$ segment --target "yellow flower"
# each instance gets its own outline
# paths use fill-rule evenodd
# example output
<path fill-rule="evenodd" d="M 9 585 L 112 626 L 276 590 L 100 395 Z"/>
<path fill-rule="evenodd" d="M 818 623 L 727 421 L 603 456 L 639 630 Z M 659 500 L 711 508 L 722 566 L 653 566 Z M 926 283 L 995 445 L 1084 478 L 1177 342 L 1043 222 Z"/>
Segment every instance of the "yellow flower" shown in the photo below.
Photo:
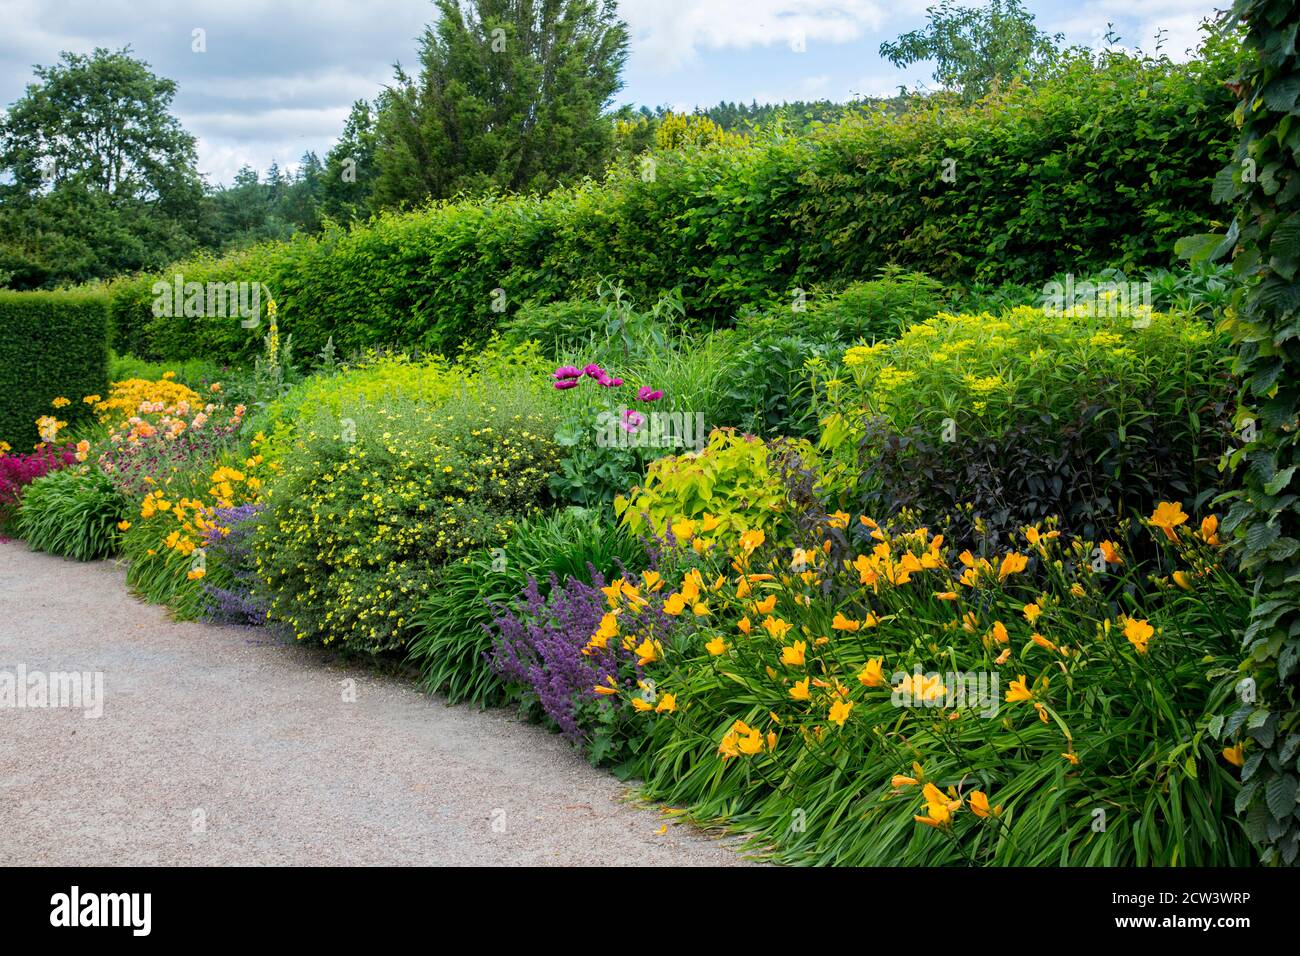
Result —
<path fill-rule="evenodd" d="M 1189 591 L 1193 589 L 1191 578 L 1183 570 L 1176 570 L 1171 576 L 1176 585 L 1182 589 Z"/>
<path fill-rule="evenodd" d="M 649 570 L 642 575 L 642 585 L 649 591 L 656 592 L 662 588 L 664 583 L 661 575 L 657 571 Z"/>
<path fill-rule="evenodd" d="M 858 676 L 859 682 L 868 687 L 878 687 L 885 684 L 885 679 L 882 668 L 883 658 L 875 658 L 868 661 Z"/>
<path fill-rule="evenodd" d="M 1006 702 L 1020 702 L 1033 699 L 1033 695 L 1026 685 L 1026 675 L 1020 674 L 1017 679 L 1010 682 L 1010 687 L 1005 697 Z"/>
<path fill-rule="evenodd" d="M 1167 538 L 1171 541 L 1177 541 L 1174 529 L 1188 520 L 1188 516 L 1183 512 L 1181 504 L 1161 501 L 1157 506 L 1150 519 L 1152 525 L 1163 530 Z"/>
<path fill-rule="evenodd" d="M 1023 611 L 1025 617 L 1029 623 L 1034 624 L 1042 612 L 1041 607 L 1035 603 L 1029 603 L 1024 606 Z"/>
<path fill-rule="evenodd" d="M 1004 557 L 999 568 L 998 577 L 999 581 L 1003 581 L 1012 574 L 1023 572 L 1027 566 L 1028 556 L 1015 552 L 1011 552 Z"/>
<path fill-rule="evenodd" d="M 618 693 L 618 686 L 614 678 L 611 676 L 606 678 L 606 683 L 597 685 L 593 688 L 595 693 L 603 695 L 612 695 Z"/>
<path fill-rule="evenodd" d="M 756 529 L 747 531 L 740 536 L 740 543 L 746 554 L 750 554 L 765 542 L 765 533 L 760 529 Z"/>
<path fill-rule="evenodd" d="M 1061 753 L 1061 756 L 1075 766 L 1076 766 L 1080 763 L 1078 756 L 1071 752 Z"/>
<path fill-rule="evenodd" d="M 649 702 L 640 697 L 632 698 L 631 704 L 639 712 L 646 712 L 653 709 L 653 705 Z"/>
<path fill-rule="evenodd" d="M 1154 629 L 1145 619 L 1141 620 L 1126 618 L 1124 626 L 1124 635 L 1134 646 L 1140 654 L 1146 654 L 1148 650 L 1147 644 L 1154 633 Z"/>
<path fill-rule="evenodd" d="M 1124 563 L 1117 544 L 1109 540 L 1103 540 L 1099 546 L 1103 557 L 1106 562 L 1112 564 L 1119 565 Z"/>
<path fill-rule="evenodd" d="M 66 407 L 71 404 L 70 400 L 62 396 L 54 398 L 51 404 L 55 408 L 61 408 Z"/>
<path fill-rule="evenodd" d="M 655 708 L 655 713 L 672 713 L 676 711 L 675 695 L 665 693 L 660 699 Z"/>
<path fill-rule="evenodd" d="M 805 653 L 807 644 L 803 641 L 797 641 L 791 646 L 783 647 L 781 657 L 782 663 L 788 666 L 803 666 L 805 663 Z"/>
<path fill-rule="evenodd" d="M 666 601 L 663 608 L 664 612 L 675 617 L 685 609 L 686 603 L 681 593 L 673 593 Z"/>
<path fill-rule="evenodd" d="M 755 609 L 757 613 L 766 615 L 771 613 L 775 608 L 777 597 L 773 594 L 755 604 Z"/>
<path fill-rule="evenodd" d="M 694 533 L 694 523 L 688 520 L 684 519 L 672 525 L 672 531 L 679 544 L 684 543 L 690 539 Z"/>
<path fill-rule="evenodd" d="M 1031 636 L 1031 641 L 1039 646 L 1054 652 L 1058 651 L 1057 646 L 1038 632 L 1034 632 Z"/>
<path fill-rule="evenodd" d="M 1219 539 L 1217 534 L 1218 522 L 1217 516 L 1210 515 L 1202 520 L 1200 533 L 1204 541 L 1211 546 L 1215 546 L 1219 544 Z"/>
<path fill-rule="evenodd" d="M 976 816 L 983 818 L 1000 815 L 1002 809 L 1001 805 L 990 809 L 988 797 L 983 791 L 976 790 L 970 793 L 967 802 L 970 809 Z"/>
<path fill-rule="evenodd" d="M 863 623 L 847 617 L 841 613 L 836 613 L 832 622 L 832 628 L 836 630 L 855 632 L 861 629 Z"/>
<path fill-rule="evenodd" d="M 764 619 L 762 625 L 768 632 L 772 638 L 779 641 L 790 631 L 792 625 L 779 618 L 769 617 Z"/>
<path fill-rule="evenodd" d="M 706 602 L 698 602 L 693 605 L 692 610 L 693 614 L 698 617 L 710 616 L 710 611 Z"/>
<path fill-rule="evenodd" d="M 131 522 L 125 519 L 117 523 L 117 528 L 121 531 L 126 532 L 131 526 Z"/>
<path fill-rule="evenodd" d="M 1009 641 L 1009 634 L 1005 626 L 1001 621 L 995 621 L 992 628 L 992 635 L 995 641 L 1000 644 L 1007 644 Z"/>
<path fill-rule="evenodd" d="M 789 690 L 789 694 L 794 700 L 810 700 L 810 693 L 809 686 L 810 678 L 805 677 L 804 679 L 796 682 Z"/>
<path fill-rule="evenodd" d="M 737 623 L 737 628 L 743 633 L 747 635 L 751 634 L 752 626 L 750 620 L 747 616 L 740 619 Z"/>
<path fill-rule="evenodd" d="M 190 570 L 187 574 L 187 579 L 192 581 L 202 579 L 205 575 L 205 570 L 202 568 L 197 568 Z"/>
<path fill-rule="evenodd" d="M 727 645 L 721 636 L 716 636 L 713 640 L 709 641 L 705 646 L 708 653 L 712 656 L 721 656 L 727 649 Z"/>
<path fill-rule="evenodd" d="M 657 658 L 657 649 L 655 643 L 647 638 L 635 649 L 634 653 L 638 656 L 638 663 L 642 666 L 654 662 Z"/>
<path fill-rule="evenodd" d="M 840 699 L 834 702 L 831 706 L 829 712 L 828 719 L 842 728 L 854 705 L 852 701 Z"/>
<path fill-rule="evenodd" d="M 919 784 L 919 779 L 901 774 L 895 774 L 891 779 L 891 788 L 898 789 L 907 786 L 914 786 Z"/>
<path fill-rule="evenodd" d="M 1244 762 L 1244 742 L 1239 742 L 1233 746 L 1222 749 L 1222 755 L 1226 761 L 1239 768 L 1243 766 Z"/>
<path fill-rule="evenodd" d="M 1011 648 L 1007 647 L 993 662 L 997 665 L 1002 665 L 1011 657 Z"/>

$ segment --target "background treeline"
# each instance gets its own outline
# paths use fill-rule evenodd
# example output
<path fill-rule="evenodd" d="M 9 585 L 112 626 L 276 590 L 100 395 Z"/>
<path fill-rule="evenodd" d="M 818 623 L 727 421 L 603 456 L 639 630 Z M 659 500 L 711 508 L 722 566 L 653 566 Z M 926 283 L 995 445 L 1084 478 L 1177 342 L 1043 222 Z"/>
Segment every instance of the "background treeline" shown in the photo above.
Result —
<path fill-rule="evenodd" d="M 1169 265 L 1175 241 L 1216 216 L 1209 187 L 1232 149 L 1231 95 L 1222 81 L 1231 72 L 1232 49 L 1213 50 L 1188 64 L 1125 53 L 1063 58 L 1034 86 L 1014 84 L 972 104 L 937 95 L 900 114 L 879 108 L 795 135 L 780 130 L 653 153 L 653 160 L 616 163 L 602 182 L 588 180 L 544 195 L 491 195 L 473 200 L 435 202 L 410 213 L 384 213 L 365 223 L 251 248 L 223 258 L 198 257 L 169 269 L 190 281 L 265 282 L 278 302 L 280 325 L 302 349 L 317 350 L 330 338 L 343 350 L 388 345 L 441 349 L 482 340 L 521 305 L 591 295 L 603 277 L 616 277 L 634 300 L 648 304 L 665 291 L 680 287 L 687 314 L 700 323 L 725 323 L 747 308 L 789 301 L 798 289 L 836 288 L 896 262 L 950 281 L 1041 283 L 1057 272 Z M 248 358 L 261 339 L 227 319 L 157 318 L 151 314 L 153 274 L 112 285 L 117 349 L 144 356 Z"/>

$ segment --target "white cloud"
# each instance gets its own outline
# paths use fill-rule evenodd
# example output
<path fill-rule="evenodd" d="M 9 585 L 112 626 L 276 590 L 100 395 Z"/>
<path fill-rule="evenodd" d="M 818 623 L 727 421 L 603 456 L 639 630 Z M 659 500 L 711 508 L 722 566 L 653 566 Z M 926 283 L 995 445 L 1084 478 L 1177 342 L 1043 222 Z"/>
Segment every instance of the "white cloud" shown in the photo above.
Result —
<path fill-rule="evenodd" d="M 900 6 L 921 8 L 925 5 L 911 0 L 890 5 L 878 0 L 709 0 L 623 0 L 618 9 L 630 28 L 633 47 L 639 55 L 656 62 L 661 70 L 668 70 L 694 58 L 699 50 L 740 49 L 762 46 L 812 47 L 817 43 L 844 43 L 858 39 L 866 33 L 878 31 L 889 17 L 896 14 Z"/>

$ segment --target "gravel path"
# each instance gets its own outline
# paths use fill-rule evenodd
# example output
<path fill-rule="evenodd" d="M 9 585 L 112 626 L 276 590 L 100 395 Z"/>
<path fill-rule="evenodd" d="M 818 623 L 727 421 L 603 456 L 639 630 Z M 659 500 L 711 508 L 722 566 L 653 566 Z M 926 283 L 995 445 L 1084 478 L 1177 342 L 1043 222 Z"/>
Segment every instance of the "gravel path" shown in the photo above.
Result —
<path fill-rule="evenodd" d="M 269 641 L 254 631 L 170 621 L 163 609 L 141 603 L 127 593 L 121 569 L 110 563 L 80 564 L 30 552 L 20 542 L 0 542 L 0 673 L 102 672 L 103 716 L 89 720 L 80 709 L 0 708 L 0 864 L 119 865 L 286 865 L 483 864 L 729 865 L 745 862 L 731 847 L 683 824 L 658 833 L 666 818 L 654 809 L 625 803 L 626 789 L 607 773 L 594 770 L 561 739 L 502 712 L 448 706 L 400 680 L 329 662 L 320 652 Z M 344 701 L 349 681 L 355 681 L 355 702 Z"/>

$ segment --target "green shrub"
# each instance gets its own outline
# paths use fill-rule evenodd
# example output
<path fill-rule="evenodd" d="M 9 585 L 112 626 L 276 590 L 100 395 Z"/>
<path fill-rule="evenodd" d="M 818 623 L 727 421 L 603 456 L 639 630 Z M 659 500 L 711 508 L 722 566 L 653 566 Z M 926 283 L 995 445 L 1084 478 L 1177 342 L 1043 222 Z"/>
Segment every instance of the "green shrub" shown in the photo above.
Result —
<path fill-rule="evenodd" d="M 571 508 L 522 521 L 500 548 L 476 551 L 436 571 L 414 616 L 415 630 L 410 646 L 410 658 L 421 670 L 423 683 L 431 691 L 444 691 L 452 704 L 465 699 L 478 704 L 501 703 L 503 689 L 487 658 L 493 643 L 486 629 L 492 620 L 490 605 L 506 605 L 517 597 L 531 575 L 546 593 L 552 573 L 562 580 L 573 578 L 591 582 L 590 567 L 612 580 L 623 569 L 637 571 L 645 565 L 645 547 L 624 529 L 607 523 L 599 511 Z"/>
<path fill-rule="evenodd" d="M 730 547 L 745 531 L 760 530 L 777 541 L 787 536 L 792 528 L 785 485 L 774 454 L 793 450 L 807 464 L 815 457 L 805 442 L 791 442 L 776 448 L 753 436 L 741 436 L 729 431 L 715 430 L 702 451 L 661 458 L 651 464 L 643 485 L 616 499 L 613 507 L 624 523 L 633 533 L 649 538 L 673 538 L 678 543 L 708 550 L 715 545 Z"/>
<path fill-rule="evenodd" d="M 130 379 L 151 380 L 161 380 L 168 371 L 174 373 L 174 380 L 202 393 L 214 382 L 225 384 L 226 377 L 217 363 L 203 359 L 194 359 L 178 362 L 163 362 L 146 360 L 130 355 L 121 355 L 111 351 L 108 366 L 108 378 L 111 383 Z"/>
<path fill-rule="evenodd" d="M 280 307 L 280 326 L 306 354 L 320 350 L 330 336 L 342 353 L 392 345 L 444 351 L 464 342 L 481 342 L 525 302 L 553 302 L 592 294 L 601 277 L 616 277 L 637 301 L 652 301 L 665 290 L 680 287 L 688 314 L 706 325 L 724 325 L 746 305 L 789 300 L 794 288 L 837 287 L 895 263 L 944 279 L 1038 283 L 1060 271 L 1082 274 L 1108 266 L 1169 265 L 1174 240 L 1213 217 L 1208 186 L 1229 149 L 1231 95 L 1220 82 L 1232 72 L 1230 40 L 1216 40 L 1206 59 L 1183 64 L 1110 52 L 1098 61 L 1066 56 L 1053 76 L 1031 87 L 1016 84 L 972 106 L 959 107 L 938 96 L 906 112 L 856 115 L 798 138 L 773 132 L 744 148 L 661 154 L 653 177 L 643 177 L 638 163 L 618 166 L 600 184 L 588 182 L 549 194 L 439 203 L 406 215 L 384 215 L 352 229 L 250 249 L 228 259 L 182 262 L 161 279 L 264 281 Z M 258 349 L 260 331 L 242 329 L 238 321 L 155 318 L 151 313 L 151 276 L 114 285 L 115 347 L 148 357 L 250 357 Z"/>
<path fill-rule="evenodd" d="M 1119 516 L 1149 509 L 1156 499 L 1172 497 L 1199 505 L 1219 490 L 1218 460 L 1232 437 L 1228 420 L 1231 386 L 1222 358 L 1225 337 L 1190 316 L 1115 309 L 1116 315 L 1070 315 L 1021 306 L 1002 316 L 943 314 L 912 327 L 895 342 L 853 347 L 844 353 L 845 375 L 825 382 L 828 409 L 820 445 L 834 455 L 832 484 L 848 494 L 842 503 L 882 519 L 909 507 L 924 520 L 972 503 L 985 530 L 1006 532 L 1057 514 L 1069 531 L 1098 536 Z"/>
<path fill-rule="evenodd" d="M 402 396 L 380 404 L 343 405 L 332 428 L 325 418 L 307 422 L 283 460 L 283 471 L 271 485 L 264 510 L 259 516 L 252 549 L 271 619 L 285 624 L 299 638 L 373 654 L 403 647 L 414 625 L 414 614 L 434 569 L 467 552 L 506 541 L 513 524 L 546 502 L 545 487 L 559 457 L 552 439 L 554 412 L 542 385 L 526 379 L 513 386 L 467 383 L 464 393 L 432 407 Z"/>
<path fill-rule="evenodd" d="M 118 551 L 120 535 L 117 526 L 126 516 L 126 502 L 117 494 L 108 478 L 96 470 L 83 467 L 54 471 L 35 481 L 25 489 L 17 521 L 18 535 L 25 539 L 31 549 L 83 561 L 109 557 Z"/>
<path fill-rule="evenodd" d="M 528 303 L 520 307 L 517 313 L 504 323 L 502 329 L 504 338 L 510 342 L 537 341 L 548 355 L 584 349 L 593 339 L 604 338 L 606 322 L 606 307 L 599 302 L 578 299 L 542 304 Z"/>
<path fill-rule="evenodd" d="M 54 414 L 73 425 L 91 416 L 83 397 L 106 392 L 108 351 L 107 298 L 100 292 L 0 292 L 0 396 L 0 440 L 20 450 L 29 450 L 38 440 L 35 422 L 41 416 Z M 71 404 L 55 410 L 51 405 L 56 398 L 68 398 Z"/>

